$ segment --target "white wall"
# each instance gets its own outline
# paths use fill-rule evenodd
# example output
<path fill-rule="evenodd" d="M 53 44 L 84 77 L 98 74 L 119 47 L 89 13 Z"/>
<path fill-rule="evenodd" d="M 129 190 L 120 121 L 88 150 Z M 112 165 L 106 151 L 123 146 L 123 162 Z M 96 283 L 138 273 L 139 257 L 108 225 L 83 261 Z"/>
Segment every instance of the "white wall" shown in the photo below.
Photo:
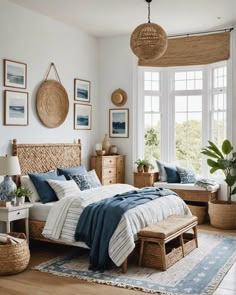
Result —
<path fill-rule="evenodd" d="M 134 76 L 133 72 L 134 68 L 133 61 L 133 55 L 129 46 L 129 36 L 121 36 L 119 37 L 99 39 L 99 74 L 100 96 L 100 103 L 102 107 L 102 111 L 99 115 L 100 138 L 103 139 L 105 133 L 109 133 L 109 109 L 118 109 L 112 102 L 111 97 L 112 92 L 118 88 L 121 88 L 126 91 L 128 98 L 126 104 L 120 108 L 129 108 L 129 138 L 110 138 L 109 140 L 111 144 L 116 144 L 119 148 L 118 153 L 126 155 L 126 183 L 133 183 L 133 174 L 132 176 L 133 168 L 133 125 L 133 103 L 134 95 L 133 82 Z"/>
<path fill-rule="evenodd" d="M 93 152 L 95 143 L 97 141 L 98 127 L 96 123 L 98 120 L 98 112 L 95 110 L 99 107 L 98 100 L 98 45 L 96 39 L 72 27 L 29 10 L 13 4 L 5 0 L 0 0 L 0 66 L 3 67 L 3 59 L 8 59 L 26 63 L 28 68 L 27 90 L 18 90 L 29 92 L 29 126 L 3 126 L 3 111 L 0 112 L 0 155 L 11 153 L 10 142 L 14 137 L 20 143 L 72 142 L 80 137 L 82 144 L 82 162 L 88 167 L 89 156 Z M 70 103 L 68 116 L 63 124 L 57 128 L 48 128 L 41 123 L 37 115 L 35 105 L 35 100 L 38 87 L 42 83 L 51 62 L 54 62 L 56 66 L 63 85 L 67 91 Z M 74 78 L 86 79 L 91 81 L 92 126 L 92 131 L 73 130 L 73 116 L 74 96 L 73 92 Z M 3 110 L 4 104 L 3 102 L 4 90 L 9 88 L 3 87 L 3 72 L 1 69 L 0 74 L 0 83 L 1 109 Z"/>

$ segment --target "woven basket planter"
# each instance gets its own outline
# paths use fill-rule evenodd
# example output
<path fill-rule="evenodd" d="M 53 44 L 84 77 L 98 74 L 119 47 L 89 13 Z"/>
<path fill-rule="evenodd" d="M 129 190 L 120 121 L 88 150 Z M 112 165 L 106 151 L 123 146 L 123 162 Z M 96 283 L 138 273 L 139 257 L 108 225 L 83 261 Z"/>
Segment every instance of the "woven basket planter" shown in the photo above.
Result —
<path fill-rule="evenodd" d="M 217 228 L 222 229 L 236 229 L 236 202 L 231 202 L 233 203 L 229 204 L 225 201 L 215 201 L 213 202 L 209 202 L 209 208 L 208 212 L 209 212 L 210 221 L 211 225 Z"/>
<path fill-rule="evenodd" d="M 20 243 L 16 244 L 0 244 L 0 275 L 9 275 L 18 273 L 24 271 L 27 267 L 29 263 L 30 258 L 30 254 L 28 245 L 25 234 L 23 233 L 10 233 L 8 234 L 14 237 L 23 239 L 24 240 Z"/>
<path fill-rule="evenodd" d="M 197 216 L 198 220 L 198 224 L 203 224 L 205 220 L 207 212 L 207 204 L 195 202 L 196 203 L 195 205 L 193 201 L 192 203 L 188 204 L 188 206 L 192 214 L 192 215 Z"/>

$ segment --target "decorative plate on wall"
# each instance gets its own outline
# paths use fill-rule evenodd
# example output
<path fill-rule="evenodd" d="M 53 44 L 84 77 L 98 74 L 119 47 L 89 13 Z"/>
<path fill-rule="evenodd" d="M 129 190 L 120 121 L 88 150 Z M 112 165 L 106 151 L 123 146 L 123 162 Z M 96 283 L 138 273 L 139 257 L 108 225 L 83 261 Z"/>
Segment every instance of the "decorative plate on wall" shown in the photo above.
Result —
<path fill-rule="evenodd" d="M 65 89 L 59 81 L 53 80 L 47 80 L 42 83 L 37 93 L 36 102 L 36 107 L 38 115 L 40 119 L 44 125 L 50 128 L 54 128 L 60 126 L 65 120 L 67 116 L 69 108 L 69 101 L 67 93 Z"/>

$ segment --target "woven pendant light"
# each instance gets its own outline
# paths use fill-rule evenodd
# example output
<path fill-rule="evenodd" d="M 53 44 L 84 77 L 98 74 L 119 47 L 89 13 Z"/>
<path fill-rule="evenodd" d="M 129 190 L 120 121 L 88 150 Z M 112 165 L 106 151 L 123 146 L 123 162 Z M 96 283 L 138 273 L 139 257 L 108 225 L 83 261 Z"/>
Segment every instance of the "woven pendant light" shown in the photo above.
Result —
<path fill-rule="evenodd" d="M 167 48 L 167 36 L 165 32 L 162 27 L 157 24 L 150 22 L 150 2 L 153 0 L 145 0 L 148 4 L 148 22 L 140 25 L 134 30 L 131 36 L 130 42 L 130 46 L 133 52 L 138 58 L 146 60 L 154 60 L 160 58 L 165 52 Z"/>

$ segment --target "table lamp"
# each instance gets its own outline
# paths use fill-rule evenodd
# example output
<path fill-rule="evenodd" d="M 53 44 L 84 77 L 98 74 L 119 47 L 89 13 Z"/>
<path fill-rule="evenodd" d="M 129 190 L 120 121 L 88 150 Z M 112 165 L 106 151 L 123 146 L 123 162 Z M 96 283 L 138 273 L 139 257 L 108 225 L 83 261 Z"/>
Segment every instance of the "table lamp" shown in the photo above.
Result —
<path fill-rule="evenodd" d="M 11 176 L 13 175 L 17 175 L 21 174 L 21 172 L 18 157 L 16 156 L 1 156 L 0 159 L 0 175 L 4 175 L 4 179 L 0 184 L 0 200 L 7 200 L 7 196 L 9 195 L 16 190 L 16 185 L 12 180 Z"/>

